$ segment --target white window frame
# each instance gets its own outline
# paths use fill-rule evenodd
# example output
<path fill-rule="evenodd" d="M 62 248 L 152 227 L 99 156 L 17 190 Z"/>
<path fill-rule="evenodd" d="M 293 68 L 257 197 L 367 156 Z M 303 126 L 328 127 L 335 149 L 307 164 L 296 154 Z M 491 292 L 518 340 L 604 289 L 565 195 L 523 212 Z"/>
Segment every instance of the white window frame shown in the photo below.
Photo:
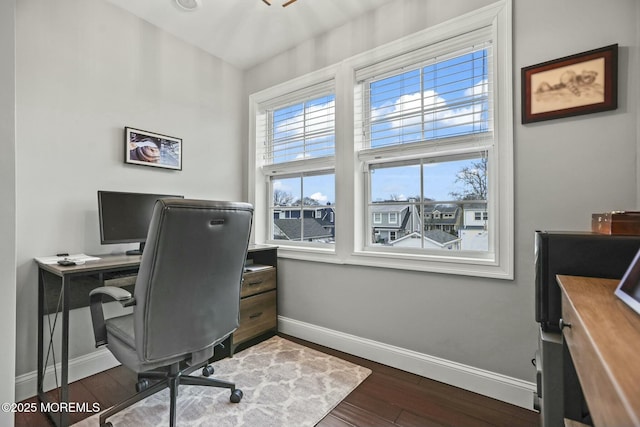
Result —
<path fill-rule="evenodd" d="M 398 213 L 396 212 L 389 212 L 388 215 L 388 223 L 391 224 L 397 224 L 398 222 Z M 393 218 L 392 220 L 392 216 L 393 214 Z"/>
<path fill-rule="evenodd" d="M 249 201 L 255 204 L 253 243 L 278 243 L 280 257 L 314 261 L 497 278 L 513 279 L 514 259 L 513 164 L 512 17 L 512 0 L 501 0 L 495 3 L 381 46 L 326 68 L 251 95 L 249 101 Z M 494 235 L 492 252 L 482 256 L 473 253 L 455 254 L 447 252 L 437 255 L 407 252 L 397 253 L 367 250 L 365 245 L 371 231 L 362 225 L 368 223 L 367 192 L 365 175 L 366 163 L 377 160 L 359 158 L 354 147 L 362 137 L 354 123 L 356 107 L 359 102 L 355 77 L 356 71 L 395 56 L 401 55 L 487 27 L 491 30 L 493 55 L 492 71 L 496 77 L 493 92 L 494 135 L 497 142 L 491 146 L 471 145 L 460 147 L 461 154 L 486 150 L 492 150 L 489 168 L 491 200 L 488 226 Z M 260 126 L 258 114 L 260 103 L 328 79 L 335 79 L 336 143 L 336 155 L 331 165 L 324 165 L 335 169 L 336 178 L 336 211 L 337 219 L 335 248 L 309 246 L 283 245 L 281 241 L 269 242 L 269 202 L 268 178 L 264 173 L 256 152 L 257 136 Z"/>

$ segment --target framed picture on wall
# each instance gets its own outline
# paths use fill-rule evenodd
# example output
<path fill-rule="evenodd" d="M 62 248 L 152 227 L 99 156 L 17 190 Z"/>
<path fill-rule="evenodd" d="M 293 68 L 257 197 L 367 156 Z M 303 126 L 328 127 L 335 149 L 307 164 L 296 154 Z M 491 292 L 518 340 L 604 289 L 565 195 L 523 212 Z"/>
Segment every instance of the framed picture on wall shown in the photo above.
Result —
<path fill-rule="evenodd" d="M 182 139 L 129 127 L 125 127 L 125 163 L 162 168 L 178 170 L 182 170 Z"/>
<path fill-rule="evenodd" d="M 612 45 L 522 68 L 521 73 L 522 97 L 522 124 L 617 109 L 617 62 L 618 44 Z"/>

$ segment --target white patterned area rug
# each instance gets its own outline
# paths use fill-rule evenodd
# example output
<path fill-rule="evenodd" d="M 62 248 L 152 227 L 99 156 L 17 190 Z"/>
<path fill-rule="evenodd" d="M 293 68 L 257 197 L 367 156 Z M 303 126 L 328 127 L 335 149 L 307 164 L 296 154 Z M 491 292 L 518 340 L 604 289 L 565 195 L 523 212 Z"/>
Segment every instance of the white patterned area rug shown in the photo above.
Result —
<path fill-rule="evenodd" d="M 209 387 L 180 385 L 177 403 L 177 425 L 181 427 L 201 426 L 240 427 L 291 427 L 314 426 L 340 402 L 372 372 L 368 369 L 292 342 L 277 335 L 265 341 L 227 358 L 214 363 L 215 372 L 213 377 L 234 382 L 245 395 L 239 404 L 229 402 L 230 390 Z M 169 424 L 169 390 L 165 389 L 109 418 L 114 427 L 126 427 L 161 426 Z M 98 426 L 98 414 L 73 425 L 77 427 Z"/>

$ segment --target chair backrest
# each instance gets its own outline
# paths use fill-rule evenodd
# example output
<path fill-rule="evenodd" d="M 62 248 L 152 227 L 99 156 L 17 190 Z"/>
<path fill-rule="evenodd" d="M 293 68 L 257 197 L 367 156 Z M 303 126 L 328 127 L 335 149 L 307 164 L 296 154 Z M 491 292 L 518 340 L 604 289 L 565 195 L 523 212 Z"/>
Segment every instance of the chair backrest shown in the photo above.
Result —
<path fill-rule="evenodd" d="M 135 287 L 134 327 L 136 346 L 140 360 L 147 361 L 161 360 L 206 349 L 235 330 L 239 323 L 239 307 L 241 283 L 247 252 L 253 213 L 252 205 L 245 203 L 181 199 L 161 199 L 155 205 Z"/>

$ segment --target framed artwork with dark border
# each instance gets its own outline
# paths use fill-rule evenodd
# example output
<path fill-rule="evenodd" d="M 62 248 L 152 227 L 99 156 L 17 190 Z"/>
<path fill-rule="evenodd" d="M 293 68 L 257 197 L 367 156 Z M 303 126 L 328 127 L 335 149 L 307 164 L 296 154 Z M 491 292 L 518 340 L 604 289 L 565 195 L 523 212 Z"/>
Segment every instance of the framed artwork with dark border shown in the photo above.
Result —
<path fill-rule="evenodd" d="M 182 170 L 182 139 L 174 137 L 128 127 L 125 127 L 125 163 L 162 168 L 178 170 Z"/>
<path fill-rule="evenodd" d="M 579 115 L 617 109 L 617 72 L 618 44 L 600 48 L 522 68 L 521 73 L 522 99 L 522 124 Z"/>

